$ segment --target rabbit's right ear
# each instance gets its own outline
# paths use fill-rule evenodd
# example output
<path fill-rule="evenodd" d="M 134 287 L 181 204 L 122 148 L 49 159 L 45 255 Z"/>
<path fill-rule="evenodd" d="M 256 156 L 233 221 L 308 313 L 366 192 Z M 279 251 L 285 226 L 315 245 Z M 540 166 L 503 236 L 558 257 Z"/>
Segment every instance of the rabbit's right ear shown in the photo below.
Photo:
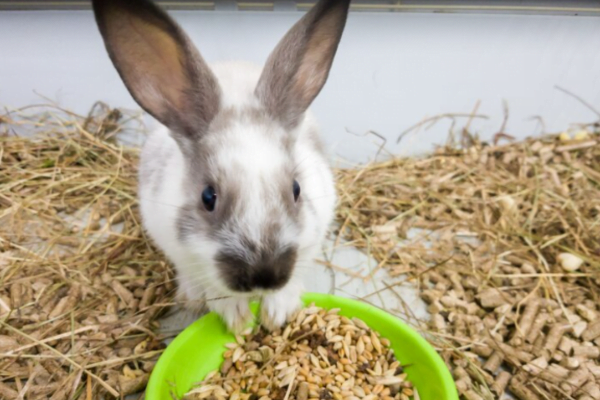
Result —
<path fill-rule="evenodd" d="M 216 78 L 182 29 L 160 8 L 148 0 L 93 0 L 93 7 L 97 23 L 109 55 L 128 90 L 141 107 L 170 129 L 189 138 L 200 134 L 207 126 L 218 111 L 220 96 Z"/>

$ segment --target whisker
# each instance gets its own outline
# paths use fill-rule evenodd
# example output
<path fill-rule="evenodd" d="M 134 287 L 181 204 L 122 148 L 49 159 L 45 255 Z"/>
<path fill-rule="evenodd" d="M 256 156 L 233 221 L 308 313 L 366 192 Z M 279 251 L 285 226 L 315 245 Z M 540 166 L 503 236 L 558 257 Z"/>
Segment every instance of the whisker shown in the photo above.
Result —
<path fill-rule="evenodd" d="M 175 208 L 178 209 L 184 209 L 185 206 L 179 206 L 174 204 L 170 204 L 156 201 L 154 200 L 144 199 L 143 201 L 145 201 L 158 205 Z M 138 205 L 141 201 L 140 199 L 138 202 Z"/>
<path fill-rule="evenodd" d="M 308 156 L 306 157 L 298 163 L 295 166 L 292 172 L 293 172 L 294 176 L 298 170 L 298 169 L 301 165 L 302 164 L 306 161 L 310 159 L 310 156 Z"/>

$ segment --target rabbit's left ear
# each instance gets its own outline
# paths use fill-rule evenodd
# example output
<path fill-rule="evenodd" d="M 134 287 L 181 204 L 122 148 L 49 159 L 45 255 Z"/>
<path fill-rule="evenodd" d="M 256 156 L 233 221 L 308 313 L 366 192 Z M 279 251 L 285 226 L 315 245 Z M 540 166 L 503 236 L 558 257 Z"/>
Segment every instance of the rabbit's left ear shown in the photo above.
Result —
<path fill-rule="evenodd" d="M 286 127 L 294 127 L 321 90 L 326 81 L 346 23 L 350 0 L 321 0 L 297 22 L 279 43 L 268 59 L 256 89 L 255 93 L 273 117 L 280 120 Z"/>
<path fill-rule="evenodd" d="M 218 111 L 220 96 L 217 82 L 212 72 L 181 28 L 160 8 L 148 0 L 93 0 L 95 17 L 109 55 L 127 88 L 141 107 L 173 131 L 190 138 L 203 132 Z"/>

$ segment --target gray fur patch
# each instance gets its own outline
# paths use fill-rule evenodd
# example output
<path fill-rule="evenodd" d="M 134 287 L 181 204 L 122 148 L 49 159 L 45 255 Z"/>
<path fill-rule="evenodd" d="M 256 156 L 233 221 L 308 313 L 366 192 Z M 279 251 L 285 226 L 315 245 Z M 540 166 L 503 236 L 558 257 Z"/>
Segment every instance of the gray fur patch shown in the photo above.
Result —
<path fill-rule="evenodd" d="M 199 217 L 197 211 L 193 205 L 190 205 L 183 207 L 179 210 L 176 221 L 176 229 L 178 237 L 178 240 L 184 242 L 189 237 L 194 234 L 203 229 L 204 225 L 203 221 Z"/>

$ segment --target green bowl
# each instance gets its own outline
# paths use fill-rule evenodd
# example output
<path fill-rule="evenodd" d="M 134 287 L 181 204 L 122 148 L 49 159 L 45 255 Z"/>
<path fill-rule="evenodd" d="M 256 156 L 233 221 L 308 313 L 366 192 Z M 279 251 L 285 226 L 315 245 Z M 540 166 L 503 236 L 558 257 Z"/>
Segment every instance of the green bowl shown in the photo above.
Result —
<path fill-rule="evenodd" d="M 404 365 L 411 365 L 406 370 L 409 379 L 418 390 L 421 400 L 458 400 L 458 395 L 451 374 L 440 357 L 429 343 L 415 331 L 395 317 L 377 308 L 362 302 L 336 296 L 312 293 L 308 293 L 303 296 L 303 300 L 306 305 L 311 303 L 327 309 L 340 308 L 341 315 L 358 317 L 384 337 L 389 339 L 399 361 Z M 218 315 L 210 312 L 188 327 L 174 339 L 157 362 L 146 390 L 146 400 L 172 400 L 171 392 L 181 397 L 196 383 L 202 380 L 206 374 L 219 368 L 223 360 L 224 345 L 235 340 L 234 336 L 229 333 Z M 253 312 L 257 312 L 258 306 L 254 303 Z"/>

